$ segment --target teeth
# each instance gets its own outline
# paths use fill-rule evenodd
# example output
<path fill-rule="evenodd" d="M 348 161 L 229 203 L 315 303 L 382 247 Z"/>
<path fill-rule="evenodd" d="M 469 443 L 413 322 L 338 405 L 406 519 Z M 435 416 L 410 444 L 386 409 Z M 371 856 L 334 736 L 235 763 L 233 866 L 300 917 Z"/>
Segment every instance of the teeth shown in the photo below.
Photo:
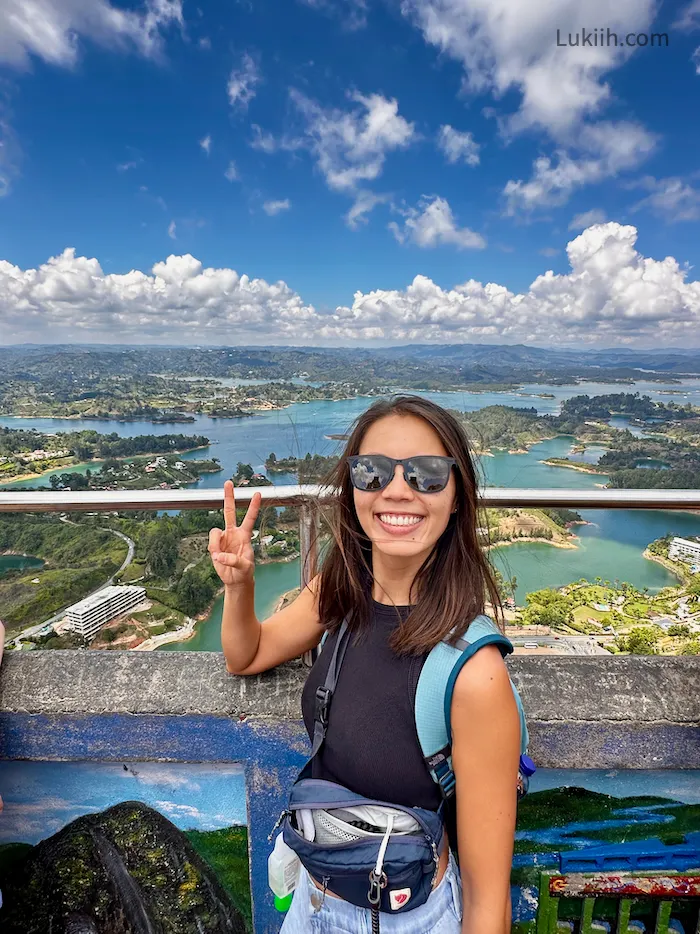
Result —
<path fill-rule="evenodd" d="M 379 517 L 381 521 L 387 524 L 401 526 L 414 525 L 421 521 L 421 517 L 396 515 L 380 514 Z"/>

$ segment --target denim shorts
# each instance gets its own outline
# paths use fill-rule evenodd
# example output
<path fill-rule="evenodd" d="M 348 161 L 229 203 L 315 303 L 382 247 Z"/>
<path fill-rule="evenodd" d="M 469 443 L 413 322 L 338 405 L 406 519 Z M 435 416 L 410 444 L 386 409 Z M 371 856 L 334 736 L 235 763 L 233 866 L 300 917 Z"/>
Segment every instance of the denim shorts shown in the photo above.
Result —
<path fill-rule="evenodd" d="M 303 866 L 290 908 L 286 916 L 279 934 L 371 934 L 371 910 L 357 907 L 348 902 L 327 894 L 318 912 L 314 910 L 311 900 L 311 894 L 320 892 L 311 880 Z M 440 882 L 422 906 L 394 915 L 385 911 L 380 914 L 380 934 L 461 934 L 462 904 L 462 887 L 458 869 L 451 852 L 448 866 Z"/>

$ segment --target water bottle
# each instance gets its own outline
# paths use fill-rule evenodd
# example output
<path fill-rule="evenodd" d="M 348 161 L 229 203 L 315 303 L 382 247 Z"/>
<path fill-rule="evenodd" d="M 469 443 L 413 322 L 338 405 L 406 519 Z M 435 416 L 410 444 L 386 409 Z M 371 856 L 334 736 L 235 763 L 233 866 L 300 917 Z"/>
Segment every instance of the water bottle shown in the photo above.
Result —
<path fill-rule="evenodd" d="M 268 878 L 269 886 L 274 895 L 275 910 L 285 913 L 290 907 L 293 895 L 301 865 L 299 858 L 284 841 L 281 832 L 276 838 L 273 850 L 268 859 Z"/>
<path fill-rule="evenodd" d="M 521 755 L 520 759 L 517 783 L 518 801 L 527 794 L 529 786 L 529 778 L 536 771 L 536 767 L 530 757 L 526 755 Z"/>

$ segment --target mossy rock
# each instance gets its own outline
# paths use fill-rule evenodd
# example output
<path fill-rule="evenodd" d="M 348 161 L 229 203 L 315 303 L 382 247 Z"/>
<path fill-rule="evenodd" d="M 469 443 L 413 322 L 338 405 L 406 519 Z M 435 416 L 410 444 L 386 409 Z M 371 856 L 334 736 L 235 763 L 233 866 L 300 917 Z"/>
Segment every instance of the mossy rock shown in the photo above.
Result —
<path fill-rule="evenodd" d="M 71 934 L 79 932 L 99 934 L 246 934 L 245 918 L 209 864 L 202 859 L 186 835 L 160 813 L 139 802 L 123 802 L 101 813 L 81 817 L 10 862 L 0 859 L 0 885 L 5 900 L 0 913 L 0 928 L 4 934 Z"/>

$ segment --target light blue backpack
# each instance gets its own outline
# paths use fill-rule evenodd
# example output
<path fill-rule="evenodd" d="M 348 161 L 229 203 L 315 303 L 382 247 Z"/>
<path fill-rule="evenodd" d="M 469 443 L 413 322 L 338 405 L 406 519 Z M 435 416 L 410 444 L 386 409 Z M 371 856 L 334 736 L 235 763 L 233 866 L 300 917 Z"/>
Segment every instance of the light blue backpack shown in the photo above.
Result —
<path fill-rule="evenodd" d="M 431 776 L 440 787 L 443 798 L 448 799 L 454 794 L 455 784 L 451 753 L 451 703 L 456 680 L 464 665 L 478 650 L 487 645 L 497 645 L 504 657 L 513 651 L 513 645 L 490 617 L 482 614 L 474 619 L 464 634 L 453 647 L 445 640 L 433 648 L 422 667 L 415 698 L 415 716 L 418 739 Z M 511 684 L 520 717 L 520 766 L 518 780 L 518 798 L 527 792 L 530 776 L 536 770 L 534 764 L 527 754 L 529 737 L 525 715 L 519 693 L 511 679 Z"/>

